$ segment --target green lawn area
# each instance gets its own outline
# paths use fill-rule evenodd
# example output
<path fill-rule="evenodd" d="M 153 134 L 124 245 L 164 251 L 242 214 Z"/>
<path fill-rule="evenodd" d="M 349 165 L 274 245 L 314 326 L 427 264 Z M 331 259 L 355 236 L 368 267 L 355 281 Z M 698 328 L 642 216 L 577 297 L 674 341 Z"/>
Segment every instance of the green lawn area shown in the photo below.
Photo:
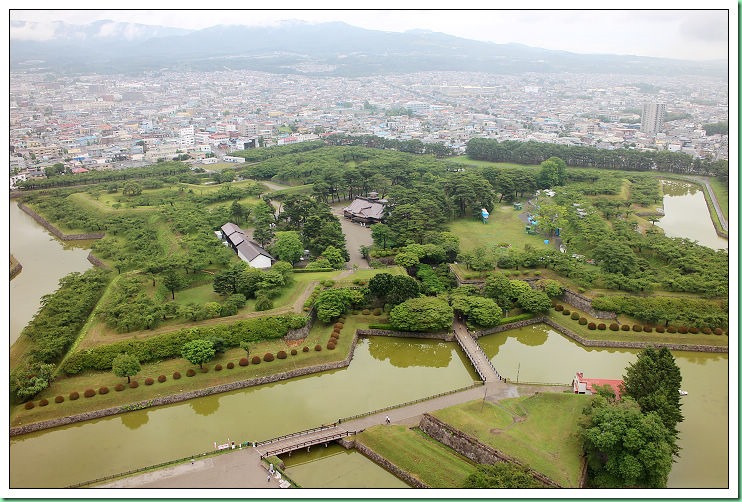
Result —
<path fill-rule="evenodd" d="M 578 435 L 580 429 L 578 422 L 589 398 L 571 393 L 540 393 L 532 396 L 507 399 L 495 403 L 475 401 L 433 412 L 435 417 L 524 463 L 565 487 L 578 487 L 581 470 L 581 459 L 582 451 Z"/>
<path fill-rule="evenodd" d="M 517 217 L 523 211 L 517 211 L 510 205 L 498 203 L 490 214 L 489 223 L 485 225 L 479 220 L 469 218 L 457 220 L 448 224 L 450 231 L 459 237 L 461 252 L 470 251 L 478 247 L 483 246 L 490 248 L 501 243 L 508 243 L 517 248 L 522 249 L 525 244 L 530 244 L 536 249 L 548 247 L 544 244 L 545 235 L 528 235 L 525 231 L 525 224 Z"/>
<path fill-rule="evenodd" d="M 466 165 L 485 166 L 489 166 L 511 168 L 529 167 L 538 168 L 538 165 L 525 165 L 512 163 L 498 162 L 493 162 L 480 160 L 476 160 L 472 159 L 467 156 L 459 156 L 445 159 L 446 163 L 450 163 Z"/>
<path fill-rule="evenodd" d="M 449 448 L 418 431 L 412 430 L 404 426 L 390 425 L 381 425 L 367 429 L 357 436 L 355 440 L 369 448 L 421 481 L 434 488 L 458 488 L 462 487 L 466 478 L 476 470 L 476 465 Z"/>
<path fill-rule="evenodd" d="M 709 182 L 716 196 L 718 202 L 721 208 L 722 212 L 727 220 L 729 219 L 729 193 L 728 184 L 722 183 L 718 178 L 713 177 L 709 178 Z"/>

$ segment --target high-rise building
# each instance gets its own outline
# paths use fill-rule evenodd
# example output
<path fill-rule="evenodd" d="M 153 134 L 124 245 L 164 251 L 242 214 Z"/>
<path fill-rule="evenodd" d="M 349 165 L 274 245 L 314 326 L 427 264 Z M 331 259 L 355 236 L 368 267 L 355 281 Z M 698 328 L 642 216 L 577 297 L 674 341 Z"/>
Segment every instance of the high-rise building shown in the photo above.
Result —
<path fill-rule="evenodd" d="M 643 107 L 641 125 L 641 131 L 646 133 L 655 134 L 661 131 L 666 115 L 666 104 L 662 103 L 645 103 Z"/>

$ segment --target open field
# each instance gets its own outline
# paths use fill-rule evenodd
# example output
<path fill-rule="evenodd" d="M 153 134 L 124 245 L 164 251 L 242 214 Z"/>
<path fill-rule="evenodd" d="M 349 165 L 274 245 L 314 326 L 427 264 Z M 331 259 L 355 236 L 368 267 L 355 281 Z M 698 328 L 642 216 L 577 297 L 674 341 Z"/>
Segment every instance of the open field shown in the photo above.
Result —
<path fill-rule="evenodd" d="M 580 428 L 579 421 L 584 407 L 588 405 L 589 398 L 583 395 L 549 392 L 499 401 L 495 403 L 475 401 L 433 412 L 432 415 L 507 455 L 515 458 L 565 487 L 579 487 L 582 452 L 578 435 Z"/>
<path fill-rule="evenodd" d="M 380 425 L 367 429 L 356 437 L 356 441 L 363 444 L 388 460 L 392 463 L 433 488 L 461 488 L 467 476 L 476 470 L 476 465 L 456 452 L 418 431 L 409 429 L 405 426 L 393 425 Z"/>
<path fill-rule="evenodd" d="M 726 219 L 729 220 L 729 192 L 728 185 L 723 183 L 715 177 L 709 178 L 709 182 L 715 194 L 723 214 Z"/>

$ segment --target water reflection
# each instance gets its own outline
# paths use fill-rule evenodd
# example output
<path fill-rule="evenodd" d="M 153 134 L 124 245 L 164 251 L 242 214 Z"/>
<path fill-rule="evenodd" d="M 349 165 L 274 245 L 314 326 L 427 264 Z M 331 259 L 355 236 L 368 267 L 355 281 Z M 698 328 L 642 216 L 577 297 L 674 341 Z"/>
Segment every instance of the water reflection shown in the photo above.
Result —
<path fill-rule="evenodd" d="M 132 430 L 136 429 L 148 423 L 149 421 L 149 416 L 147 410 L 141 410 L 124 413 L 121 417 L 121 423 L 128 428 Z"/>
<path fill-rule="evenodd" d="M 516 338 L 521 344 L 533 347 L 543 345 L 548 340 L 548 334 L 542 329 L 540 329 L 536 326 L 530 326 L 520 331 L 516 334 Z"/>
<path fill-rule="evenodd" d="M 665 215 L 656 224 L 664 230 L 668 237 L 686 238 L 696 241 L 701 245 L 715 249 L 728 249 L 728 240 L 717 235 L 703 192 L 696 185 L 674 182 L 663 182 L 663 190 L 665 194 L 663 198 L 664 211 Z"/>
<path fill-rule="evenodd" d="M 416 367 L 426 367 L 439 368 L 446 367 L 450 364 L 454 347 L 452 343 L 429 340 L 421 340 L 413 353 L 409 351 L 409 340 L 401 338 L 390 338 L 381 342 L 381 337 L 370 337 L 368 340 L 369 352 L 371 356 L 380 361 L 388 361 L 392 365 L 399 368 Z"/>
<path fill-rule="evenodd" d="M 206 416 L 210 415 L 214 413 L 219 409 L 220 401 L 219 396 L 208 396 L 208 397 L 199 399 L 189 400 L 188 403 L 195 413 L 202 416 Z"/>

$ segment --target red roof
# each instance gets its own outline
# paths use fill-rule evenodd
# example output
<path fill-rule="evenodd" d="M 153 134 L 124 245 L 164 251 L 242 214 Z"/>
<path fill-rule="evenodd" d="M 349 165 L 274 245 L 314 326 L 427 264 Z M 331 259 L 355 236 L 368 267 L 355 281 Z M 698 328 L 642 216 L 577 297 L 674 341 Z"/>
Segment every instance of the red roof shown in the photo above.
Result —
<path fill-rule="evenodd" d="M 620 397 L 620 387 L 622 380 L 607 379 L 595 378 L 584 378 L 582 372 L 577 372 L 575 379 L 577 382 L 586 384 L 586 389 L 592 393 L 596 393 L 595 387 L 602 386 L 608 385 L 612 388 L 616 397 Z"/>

